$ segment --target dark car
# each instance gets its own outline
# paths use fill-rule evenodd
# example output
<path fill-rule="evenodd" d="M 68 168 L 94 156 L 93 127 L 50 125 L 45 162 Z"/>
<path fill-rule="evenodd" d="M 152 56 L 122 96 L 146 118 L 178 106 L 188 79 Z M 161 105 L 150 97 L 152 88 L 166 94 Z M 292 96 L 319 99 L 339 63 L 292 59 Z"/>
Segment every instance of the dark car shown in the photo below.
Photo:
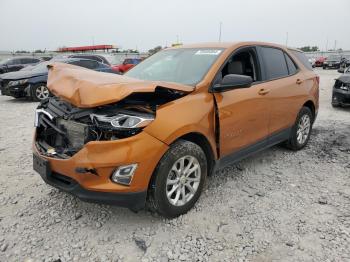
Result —
<path fill-rule="evenodd" d="M 350 67 L 349 67 L 345 69 L 344 74 L 337 78 L 333 87 L 332 98 L 332 105 L 333 107 L 346 106 L 350 106 Z"/>
<path fill-rule="evenodd" d="M 17 57 L 15 58 L 11 58 L 4 60 L 0 62 L 0 74 L 6 73 L 9 72 L 17 71 L 29 65 L 34 65 L 43 61 L 42 59 L 33 57 Z"/>
<path fill-rule="evenodd" d="M 349 63 L 349 62 L 345 56 L 339 55 L 332 55 L 328 57 L 326 61 L 323 62 L 323 69 L 339 69 Z"/>
<path fill-rule="evenodd" d="M 70 55 L 67 57 L 72 58 L 82 58 L 91 60 L 95 60 L 96 61 L 107 65 L 111 65 L 109 61 L 103 56 L 102 55 L 86 54 L 73 54 L 75 55 Z"/>
<path fill-rule="evenodd" d="M 2 95 L 6 95 L 11 96 L 16 98 L 25 97 L 29 97 L 35 101 L 40 101 L 49 97 L 50 95 L 49 91 L 46 86 L 47 79 L 48 75 L 48 70 L 47 65 L 53 62 L 51 61 L 47 62 L 43 62 L 29 69 L 24 69 L 17 72 L 13 72 L 0 75 L 0 83 L 1 91 Z M 75 65 L 83 67 L 97 71 L 104 72 L 113 73 L 111 67 L 102 63 L 92 60 L 77 58 L 67 58 L 65 59 L 54 59 L 54 61 L 66 63 Z"/>

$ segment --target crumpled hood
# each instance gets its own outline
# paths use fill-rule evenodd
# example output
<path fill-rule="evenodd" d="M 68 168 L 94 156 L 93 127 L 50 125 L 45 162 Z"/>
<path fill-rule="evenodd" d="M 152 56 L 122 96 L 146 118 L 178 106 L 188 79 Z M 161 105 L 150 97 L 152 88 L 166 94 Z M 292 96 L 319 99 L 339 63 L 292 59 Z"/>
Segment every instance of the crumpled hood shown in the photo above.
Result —
<path fill-rule="evenodd" d="M 346 73 L 347 74 L 344 74 L 338 77 L 340 78 L 336 79 L 344 83 L 350 83 L 350 74 Z"/>
<path fill-rule="evenodd" d="M 146 81 L 115 74 L 98 72 L 77 66 L 61 63 L 53 63 L 48 66 L 49 70 L 47 85 L 49 90 L 55 95 L 69 102 L 77 107 L 84 108 L 90 108 L 117 102 L 123 99 L 133 93 L 146 93 L 155 92 L 156 87 L 161 87 L 188 93 L 193 91 L 195 87 L 168 82 L 150 81 Z"/>

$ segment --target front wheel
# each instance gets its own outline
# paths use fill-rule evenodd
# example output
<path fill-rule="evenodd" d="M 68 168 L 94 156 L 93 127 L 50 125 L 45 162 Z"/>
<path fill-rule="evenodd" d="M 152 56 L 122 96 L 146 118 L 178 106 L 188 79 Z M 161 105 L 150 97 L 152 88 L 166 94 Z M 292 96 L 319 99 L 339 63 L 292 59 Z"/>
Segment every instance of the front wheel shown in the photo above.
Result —
<path fill-rule="evenodd" d="M 298 115 L 295 123 L 293 127 L 292 128 L 291 135 L 287 143 L 287 147 L 293 150 L 299 150 L 303 148 L 307 143 L 310 137 L 311 132 L 312 128 L 313 119 L 313 115 L 311 111 L 308 107 L 303 107 L 300 111 Z"/>
<path fill-rule="evenodd" d="M 150 208 L 165 217 L 170 218 L 176 217 L 189 211 L 194 206 L 200 195 L 206 179 L 207 173 L 207 162 L 206 157 L 201 147 L 194 143 L 183 140 L 179 140 L 172 145 L 159 162 L 150 185 L 150 189 L 148 203 Z"/>
<path fill-rule="evenodd" d="M 41 101 L 45 99 L 49 98 L 50 94 L 50 93 L 45 83 L 38 83 L 40 84 L 33 85 L 31 88 L 31 92 L 32 100 L 35 101 Z"/>

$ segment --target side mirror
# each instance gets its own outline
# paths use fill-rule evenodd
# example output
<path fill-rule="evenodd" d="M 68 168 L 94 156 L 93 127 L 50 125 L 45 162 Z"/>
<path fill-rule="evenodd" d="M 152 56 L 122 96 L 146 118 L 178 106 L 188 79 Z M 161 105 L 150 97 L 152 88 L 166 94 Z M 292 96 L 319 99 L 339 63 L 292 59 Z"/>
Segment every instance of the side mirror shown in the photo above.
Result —
<path fill-rule="evenodd" d="M 251 86 L 253 82 L 253 81 L 252 77 L 244 75 L 230 74 L 226 75 L 225 75 L 221 82 L 222 83 L 216 84 L 213 86 L 213 91 L 216 92 L 224 92 L 230 90 L 242 88 L 247 88 Z"/>

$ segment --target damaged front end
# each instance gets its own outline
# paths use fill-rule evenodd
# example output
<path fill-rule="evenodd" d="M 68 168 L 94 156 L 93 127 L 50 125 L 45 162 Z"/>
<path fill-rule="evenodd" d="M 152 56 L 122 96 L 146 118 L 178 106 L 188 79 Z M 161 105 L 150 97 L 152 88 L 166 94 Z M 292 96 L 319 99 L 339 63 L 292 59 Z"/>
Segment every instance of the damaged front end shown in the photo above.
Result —
<path fill-rule="evenodd" d="M 79 108 L 66 101 L 57 97 L 53 97 L 45 101 L 41 102 L 36 111 L 35 117 L 36 135 L 35 144 L 37 149 L 42 155 L 57 158 L 65 159 L 69 158 L 82 149 L 85 144 L 91 141 L 109 141 L 127 138 L 138 134 L 155 119 L 157 108 L 161 105 L 184 96 L 184 92 L 157 87 L 154 92 L 146 93 L 134 93 L 116 103 L 90 108 Z"/>

